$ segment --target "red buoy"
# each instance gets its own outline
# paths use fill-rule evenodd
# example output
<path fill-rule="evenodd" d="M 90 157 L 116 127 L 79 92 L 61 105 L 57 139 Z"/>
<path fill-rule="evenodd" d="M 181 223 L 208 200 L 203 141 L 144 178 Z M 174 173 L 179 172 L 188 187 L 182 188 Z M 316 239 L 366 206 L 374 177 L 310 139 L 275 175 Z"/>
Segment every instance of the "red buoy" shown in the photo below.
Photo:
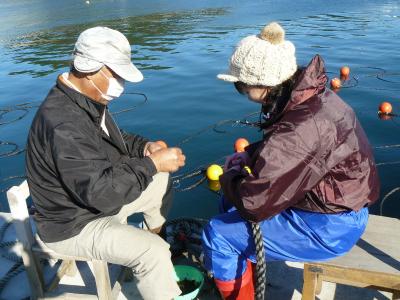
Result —
<path fill-rule="evenodd" d="M 349 76 L 350 72 L 350 68 L 347 66 L 343 66 L 340 70 L 340 75 L 346 78 Z"/>
<path fill-rule="evenodd" d="M 339 78 L 333 78 L 330 83 L 333 90 L 334 89 L 339 89 L 341 86 L 341 82 Z"/>

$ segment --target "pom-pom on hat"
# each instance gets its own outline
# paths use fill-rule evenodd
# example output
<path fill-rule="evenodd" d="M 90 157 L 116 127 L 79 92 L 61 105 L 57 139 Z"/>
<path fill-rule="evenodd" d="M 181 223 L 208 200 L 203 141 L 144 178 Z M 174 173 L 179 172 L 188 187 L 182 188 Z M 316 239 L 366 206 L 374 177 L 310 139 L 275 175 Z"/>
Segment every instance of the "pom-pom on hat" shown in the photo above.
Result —
<path fill-rule="evenodd" d="M 241 40 L 236 47 L 230 59 L 229 71 L 225 74 L 219 74 L 217 77 L 222 80 L 230 82 L 242 82 L 248 85 L 277 86 L 288 79 L 296 72 L 297 68 L 295 53 L 295 46 L 289 41 L 285 40 L 285 31 L 278 23 L 274 22 L 264 27 L 258 36 L 255 35 L 249 36 Z"/>

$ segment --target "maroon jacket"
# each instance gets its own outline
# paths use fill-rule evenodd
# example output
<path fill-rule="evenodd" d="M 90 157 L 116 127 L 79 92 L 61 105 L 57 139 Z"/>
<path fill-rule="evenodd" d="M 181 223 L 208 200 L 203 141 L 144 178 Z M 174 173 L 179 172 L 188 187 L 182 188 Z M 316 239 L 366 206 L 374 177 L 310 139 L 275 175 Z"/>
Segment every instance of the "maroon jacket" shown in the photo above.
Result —
<path fill-rule="evenodd" d="M 250 167 L 253 173 L 249 175 L 231 169 L 219 177 L 224 194 L 237 208 L 243 218 L 257 222 L 273 216 L 290 207 L 319 212 L 332 213 L 349 210 L 358 210 L 375 202 L 379 195 L 380 184 L 371 148 L 364 132 L 352 109 L 333 92 L 325 86 L 327 81 L 323 59 L 317 55 L 300 75 L 295 85 L 282 118 L 270 127 L 262 142 L 247 149 L 251 158 Z"/>

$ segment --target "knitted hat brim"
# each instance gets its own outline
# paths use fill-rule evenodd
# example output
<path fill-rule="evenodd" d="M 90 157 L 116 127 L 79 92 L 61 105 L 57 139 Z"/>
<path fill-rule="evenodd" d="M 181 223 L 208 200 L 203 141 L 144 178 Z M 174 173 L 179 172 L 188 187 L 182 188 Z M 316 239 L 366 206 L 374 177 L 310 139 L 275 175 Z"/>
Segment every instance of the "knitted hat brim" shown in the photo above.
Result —
<path fill-rule="evenodd" d="M 218 79 L 228 82 L 236 82 L 240 81 L 238 77 L 228 74 L 218 74 L 217 77 Z"/>

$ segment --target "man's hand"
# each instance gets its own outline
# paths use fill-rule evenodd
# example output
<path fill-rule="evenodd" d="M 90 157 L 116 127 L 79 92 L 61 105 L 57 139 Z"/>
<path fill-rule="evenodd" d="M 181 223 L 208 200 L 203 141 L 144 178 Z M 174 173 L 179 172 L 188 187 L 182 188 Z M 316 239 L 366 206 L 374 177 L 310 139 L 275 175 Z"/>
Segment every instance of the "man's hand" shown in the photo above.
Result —
<path fill-rule="evenodd" d="M 149 142 L 145 145 L 144 152 L 144 156 L 148 156 L 155 152 L 164 148 L 166 148 L 162 146 L 162 145 L 156 142 Z"/>
<path fill-rule="evenodd" d="M 163 148 L 154 152 L 149 155 L 156 167 L 158 172 L 175 172 L 181 167 L 185 165 L 185 156 L 180 148 L 174 148 Z"/>

